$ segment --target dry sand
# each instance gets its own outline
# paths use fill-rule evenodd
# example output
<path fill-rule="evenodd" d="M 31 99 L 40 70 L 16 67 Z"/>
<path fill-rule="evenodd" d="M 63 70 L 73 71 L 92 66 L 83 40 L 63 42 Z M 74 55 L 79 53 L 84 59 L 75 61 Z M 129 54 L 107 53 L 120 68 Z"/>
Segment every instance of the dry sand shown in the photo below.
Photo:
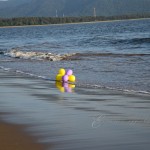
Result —
<path fill-rule="evenodd" d="M 43 150 L 46 148 L 41 144 L 37 143 L 34 138 L 28 135 L 26 134 L 28 133 L 23 132 L 23 127 L 16 125 L 14 125 L 6 123 L 0 122 L 0 149 L 3 150 Z"/>

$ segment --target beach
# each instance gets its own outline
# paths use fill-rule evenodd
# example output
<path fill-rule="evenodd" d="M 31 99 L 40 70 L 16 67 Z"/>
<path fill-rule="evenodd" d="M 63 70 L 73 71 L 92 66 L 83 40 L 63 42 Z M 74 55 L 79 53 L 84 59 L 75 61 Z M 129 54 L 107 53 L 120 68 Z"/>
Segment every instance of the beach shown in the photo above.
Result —
<path fill-rule="evenodd" d="M 0 139 L 0 147 L 3 147 L 3 150 L 11 149 L 20 150 L 28 149 L 37 150 L 52 149 L 56 150 L 63 149 L 67 150 L 84 149 L 92 149 L 96 150 L 100 149 L 105 150 L 128 149 L 130 150 L 137 149 L 135 150 L 148 149 L 150 145 L 149 141 L 150 137 L 150 119 L 149 115 L 150 111 L 150 103 L 149 95 L 138 94 L 115 91 L 113 90 L 75 87 L 72 93 L 62 92 L 55 86 L 55 82 L 37 78 L 19 73 L 0 70 L 0 134 L 1 132 Z"/>

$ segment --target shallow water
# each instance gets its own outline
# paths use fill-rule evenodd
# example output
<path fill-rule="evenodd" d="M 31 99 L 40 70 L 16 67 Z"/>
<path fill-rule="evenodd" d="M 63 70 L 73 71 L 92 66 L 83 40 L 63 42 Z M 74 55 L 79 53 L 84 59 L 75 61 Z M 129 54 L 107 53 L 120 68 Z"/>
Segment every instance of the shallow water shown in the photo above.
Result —
<path fill-rule="evenodd" d="M 53 145 L 54 146 L 50 146 L 49 150 L 58 150 L 62 149 L 69 150 L 74 150 L 78 149 L 87 150 L 91 149 L 98 150 L 100 149 L 105 150 L 126 150 L 124 149 L 133 150 L 149 149 L 150 145 L 149 141 L 150 137 L 150 96 L 141 94 L 136 95 L 123 92 L 117 92 L 113 90 L 103 89 L 99 89 L 76 87 L 73 93 L 60 93 L 60 91 L 56 89 L 54 81 L 47 81 L 37 78 L 23 75 L 19 73 L 11 73 L 7 71 L 4 72 L 0 71 L 0 111 L 1 113 L 0 118 L 10 123 L 26 125 L 25 131 L 30 134 L 37 137 L 41 143 Z"/>
<path fill-rule="evenodd" d="M 56 25 L 13 28 L 0 28 L 0 66 L 6 68 L 10 68 L 15 71 L 18 70 L 26 73 L 30 73 L 39 76 L 43 76 L 52 80 L 54 80 L 57 73 L 58 69 L 62 67 L 67 69 L 72 68 L 76 77 L 78 86 L 91 87 L 101 87 L 133 92 L 141 92 L 149 94 L 150 90 L 150 78 L 149 80 L 150 72 L 150 32 L 149 28 L 150 24 L 150 19 L 145 20 L 108 22 L 86 24 L 78 24 Z M 51 53 L 55 55 L 72 54 L 76 54 L 71 57 L 69 57 L 64 60 L 51 62 L 46 59 L 39 60 L 38 58 L 14 58 L 9 54 L 13 49 L 23 52 L 27 52 L 25 51 L 34 52 Z"/>

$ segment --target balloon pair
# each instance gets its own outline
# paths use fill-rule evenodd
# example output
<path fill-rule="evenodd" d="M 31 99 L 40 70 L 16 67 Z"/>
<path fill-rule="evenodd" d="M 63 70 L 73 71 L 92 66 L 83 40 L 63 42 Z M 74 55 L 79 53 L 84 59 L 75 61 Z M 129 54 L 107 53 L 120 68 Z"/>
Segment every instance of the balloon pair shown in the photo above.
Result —
<path fill-rule="evenodd" d="M 73 71 L 70 69 L 66 71 L 64 70 L 66 69 L 61 68 L 60 70 L 59 68 L 58 74 L 56 76 L 56 81 L 61 81 L 66 82 L 70 81 L 71 82 L 75 82 L 76 79 L 74 75 L 73 76 Z"/>

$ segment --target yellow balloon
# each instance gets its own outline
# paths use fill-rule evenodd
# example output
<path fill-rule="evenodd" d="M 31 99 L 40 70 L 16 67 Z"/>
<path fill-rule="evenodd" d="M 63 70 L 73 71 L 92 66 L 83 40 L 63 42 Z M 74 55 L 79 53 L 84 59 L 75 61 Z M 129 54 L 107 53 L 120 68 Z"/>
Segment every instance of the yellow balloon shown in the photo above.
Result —
<path fill-rule="evenodd" d="M 61 74 L 57 74 L 56 77 L 56 81 L 62 81 L 62 79 L 63 75 Z"/>
<path fill-rule="evenodd" d="M 71 82 L 75 82 L 76 79 L 74 75 L 70 75 L 69 78 L 70 83 Z"/>
<path fill-rule="evenodd" d="M 59 74 L 63 75 L 64 76 L 66 72 L 65 69 L 61 68 L 60 70 L 59 68 Z"/>

